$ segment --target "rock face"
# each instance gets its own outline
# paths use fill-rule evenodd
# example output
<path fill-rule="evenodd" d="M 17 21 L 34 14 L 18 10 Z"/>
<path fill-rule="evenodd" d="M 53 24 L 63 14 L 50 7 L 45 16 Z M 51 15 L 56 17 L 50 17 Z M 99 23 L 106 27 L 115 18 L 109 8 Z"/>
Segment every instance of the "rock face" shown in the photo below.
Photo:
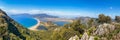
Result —
<path fill-rule="evenodd" d="M 116 24 L 118 25 L 118 23 L 110 23 L 112 24 L 103 23 L 105 24 L 99 24 L 101 25 L 97 26 L 95 32 L 93 32 L 93 34 L 88 35 L 86 31 L 81 38 L 81 40 L 96 40 L 94 39 L 101 40 L 119 40 L 120 38 L 120 30 L 119 32 L 120 27 L 119 29 L 120 26 L 115 26 L 117 25 Z M 110 37 L 111 37 L 111 38 L 110 39 Z"/>
<path fill-rule="evenodd" d="M 89 40 L 94 40 L 94 36 L 90 36 Z"/>
<path fill-rule="evenodd" d="M 95 32 L 96 35 L 100 35 L 107 34 L 113 31 L 114 29 L 115 31 L 115 26 L 111 24 L 107 24 L 106 23 L 102 24 L 98 26 L 96 31 Z"/>
<path fill-rule="evenodd" d="M 79 40 L 79 38 L 76 34 L 75 36 L 70 38 L 69 40 Z"/>
<path fill-rule="evenodd" d="M 89 38 L 88 34 L 85 32 L 82 37 L 81 40 L 88 40 Z"/>
<path fill-rule="evenodd" d="M 120 31 L 118 34 L 113 36 L 112 40 L 120 40 Z"/>
<path fill-rule="evenodd" d="M 81 40 L 94 40 L 94 36 L 90 36 L 85 32 L 82 37 Z"/>

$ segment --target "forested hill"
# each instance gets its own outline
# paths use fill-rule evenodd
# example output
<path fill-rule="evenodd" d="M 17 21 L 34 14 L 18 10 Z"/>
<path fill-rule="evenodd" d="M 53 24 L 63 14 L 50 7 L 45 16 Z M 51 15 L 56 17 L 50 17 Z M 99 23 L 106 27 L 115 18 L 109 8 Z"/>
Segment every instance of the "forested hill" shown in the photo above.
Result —
<path fill-rule="evenodd" d="M 5 12 L 0 9 L 0 40 L 21 40 L 19 39 L 26 40 L 31 40 L 35 39 L 33 40 L 40 39 L 40 37 L 39 36 L 35 37 L 36 35 L 37 34 L 25 28 L 21 25 L 16 22 L 8 16 Z"/>

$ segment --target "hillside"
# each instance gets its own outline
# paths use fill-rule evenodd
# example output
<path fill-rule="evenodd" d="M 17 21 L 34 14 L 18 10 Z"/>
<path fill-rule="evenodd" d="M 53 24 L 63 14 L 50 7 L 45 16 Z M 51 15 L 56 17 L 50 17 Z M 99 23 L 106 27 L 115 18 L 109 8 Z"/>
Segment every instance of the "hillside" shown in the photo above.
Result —
<path fill-rule="evenodd" d="M 43 13 L 41 14 L 36 14 L 32 15 L 33 17 L 44 18 L 60 18 L 58 16 L 54 16 Z"/>
<path fill-rule="evenodd" d="M 0 9 L 0 40 L 20 40 L 20 39 L 24 40 L 28 40 L 37 39 L 35 40 L 40 39 L 40 36 L 37 36 L 36 33 L 33 32 L 25 28 L 21 25 L 16 22 L 8 16 L 5 12 Z M 38 37 L 33 37 L 36 36 Z"/>

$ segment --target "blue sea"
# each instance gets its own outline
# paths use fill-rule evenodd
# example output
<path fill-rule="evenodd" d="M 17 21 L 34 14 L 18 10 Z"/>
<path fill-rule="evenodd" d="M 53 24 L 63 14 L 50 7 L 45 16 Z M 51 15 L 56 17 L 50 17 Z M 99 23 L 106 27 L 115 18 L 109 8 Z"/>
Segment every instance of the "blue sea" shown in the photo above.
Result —
<path fill-rule="evenodd" d="M 28 28 L 35 25 L 36 23 L 37 25 L 37 19 L 36 21 L 33 17 L 25 16 L 11 16 L 12 20 L 13 19 L 25 27 Z"/>
<path fill-rule="evenodd" d="M 20 24 L 27 28 L 31 28 L 29 27 L 33 26 L 37 24 L 37 19 L 36 21 L 33 17 L 24 15 L 19 15 L 15 16 L 9 16 Z M 64 24 L 68 24 L 69 22 L 57 21 L 56 22 L 52 22 L 58 25 L 59 26 L 63 26 Z M 39 29 L 46 29 L 42 27 L 43 28 L 40 27 Z M 42 20 L 41 19 L 41 21 L 42 21 Z"/>

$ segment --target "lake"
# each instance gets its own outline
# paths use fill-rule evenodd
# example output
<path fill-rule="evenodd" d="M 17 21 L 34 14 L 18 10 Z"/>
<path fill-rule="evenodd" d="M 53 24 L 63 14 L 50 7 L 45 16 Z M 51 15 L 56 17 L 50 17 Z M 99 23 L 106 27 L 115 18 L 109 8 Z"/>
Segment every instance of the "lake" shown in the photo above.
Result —
<path fill-rule="evenodd" d="M 68 24 L 70 22 L 59 21 L 55 21 L 57 22 L 52 22 L 58 25 L 59 26 L 64 26 L 64 24 Z"/>
<path fill-rule="evenodd" d="M 60 21 L 56 21 L 52 23 L 59 25 L 57 26 L 63 26 L 64 24 L 68 24 L 69 22 Z M 44 27 L 46 26 L 42 26 L 42 25 L 36 29 L 43 30 L 48 30 L 48 29 Z"/>

